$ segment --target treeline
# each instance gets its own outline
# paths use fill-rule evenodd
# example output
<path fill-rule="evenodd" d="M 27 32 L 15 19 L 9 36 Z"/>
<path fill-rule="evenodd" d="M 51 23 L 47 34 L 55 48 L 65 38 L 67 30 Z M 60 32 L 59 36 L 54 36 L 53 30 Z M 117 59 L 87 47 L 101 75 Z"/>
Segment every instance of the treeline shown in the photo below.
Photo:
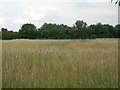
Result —
<path fill-rule="evenodd" d="M 20 39 L 87 39 L 104 38 L 119 38 L 120 36 L 120 32 L 119 34 L 120 29 L 120 25 L 119 24 L 115 26 L 114 26 L 107 24 L 103 24 L 99 23 L 91 25 L 88 26 L 87 23 L 82 20 L 83 21 L 78 20 L 78 22 L 77 20 L 73 26 L 70 26 L 72 27 L 63 24 L 59 24 L 45 23 L 39 28 L 38 29 L 35 25 L 31 24 L 23 24 L 19 31 L 17 32 L 15 32 L 11 30 L 11 31 L 6 28 L 1 28 L 0 34 L 1 32 L 2 34 L 2 38 L 3 40 Z"/>

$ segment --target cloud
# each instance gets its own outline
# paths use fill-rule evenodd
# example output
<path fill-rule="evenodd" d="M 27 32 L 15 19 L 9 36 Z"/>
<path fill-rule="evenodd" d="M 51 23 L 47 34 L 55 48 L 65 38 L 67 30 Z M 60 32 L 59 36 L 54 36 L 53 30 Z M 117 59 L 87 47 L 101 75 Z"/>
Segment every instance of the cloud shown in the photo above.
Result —
<path fill-rule="evenodd" d="M 5 22 L 1 17 L 0 19 L 0 29 L 4 27 L 3 26 Z"/>
<path fill-rule="evenodd" d="M 0 18 L 0 25 L 3 25 L 5 22 L 6 21 L 2 18 Z"/>
<path fill-rule="evenodd" d="M 117 24 L 117 18 L 118 14 L 117 13 L 118 7 L 115 5 L 110 3 L 110 0 L 43 0 L 45 1 L 41 0 L 1 0 L 0 9 L 0 27 L 6 27 L 11 29 L 18 30 L 21 26 L 22 24 L 27 23 L 32 23 L 36 25 L 38 27 L 44 23 L 46 22 L 51 23 L 61 23 L 69 25 L 73 25 L 74 24 L 76 20 L 83 20 L 87 22 L 90 24 L 99 22 L 113 24 Z"/>
<path fill-rule="evenodd" d="M 55 7 L 50 4 L 46 4 L 42 5 L 42 4 L 37 6 L 35 5 L 24 7 L 23 12 L 23 16 L 29 18 L 31 18 L 33 20 L 39 20 L 45 17 L 45 16 L 49 16 L 51 13 L 54 17 L 54 14 L 56 14 L 58 12 L 59 8 L 57 7 Z M 56 12 L 56 13 L 55 13 L 55 12 Z"/>
<path fill-rule="evenodd" d="M 21 3 L 25 2 L 23 3 L 27 2 L 25 3 L 31 3 L 29 2 L 35 3 L 36 1 L 36 3 L 40 2 L 38 3 L 43 2 L 110 2 L 110 0 L 38 0 L 40 1 L 36 0 L 1 0 L 1 2 L 6 3 L 6 2 L 9 3 L 13 3 L 17 2 Z"/>
<path fill-rule="evenodd" d="M 20 24 L 30 22 L 31 20 L 24 18 L 19 18 L 21 17 L 14 19 L 13 23 L 16 24 Z"/>

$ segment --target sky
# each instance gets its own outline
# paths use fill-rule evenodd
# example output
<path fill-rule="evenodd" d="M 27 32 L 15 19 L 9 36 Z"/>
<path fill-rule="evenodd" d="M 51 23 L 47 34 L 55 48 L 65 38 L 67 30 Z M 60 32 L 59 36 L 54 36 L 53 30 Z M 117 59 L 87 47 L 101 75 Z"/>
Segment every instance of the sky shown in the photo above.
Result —
<path fill-rule="evenodd" d="M 71 26 L 78 20 L 82 20 L 86 22 L 87 22 L 88 25 L 93 24 L 100 22 L 104 24 L 107 24 L 114 25 L 118 24 L 118 6 L 113 3 L 111 3 L 111 0 L 0 0 L 0 28 L 6 28 L 9 30 L 18 31 L 24 23 L 31 23 L 38 27 L 39 29 L 45 22 L 48 23 L 65 24 L 69 26 Z"/>

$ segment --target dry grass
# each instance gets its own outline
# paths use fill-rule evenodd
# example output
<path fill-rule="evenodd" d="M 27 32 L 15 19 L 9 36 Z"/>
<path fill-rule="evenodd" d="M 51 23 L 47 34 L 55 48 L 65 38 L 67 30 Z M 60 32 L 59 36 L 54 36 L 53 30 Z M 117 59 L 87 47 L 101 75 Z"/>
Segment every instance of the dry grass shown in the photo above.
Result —
<path fill-rule="evenodd" d="M 3 61 L 3 88 L 34 88 L 114 88 L 118 87 L 118 43 L 117 45 L 118 40 L 116 39 L 98 39 L 96 40 L 19 40 L 7 41 L 3 41 L 3 55 L 2 53 Z"/>

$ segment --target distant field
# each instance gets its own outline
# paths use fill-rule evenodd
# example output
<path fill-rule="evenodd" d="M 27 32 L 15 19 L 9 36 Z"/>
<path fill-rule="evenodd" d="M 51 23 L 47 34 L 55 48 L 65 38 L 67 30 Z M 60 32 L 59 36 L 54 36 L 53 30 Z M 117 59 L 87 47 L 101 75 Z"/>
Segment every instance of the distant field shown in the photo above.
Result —
<path fill-rule="evenodd" d="M 3 80 L 2 84 L 3 88 L 117 88 L 118 86 L 118 40 L 116 39 L 97 39 L 95 40 L 11 40 L 7 40 L 3 41 L 2 51 L 2 68 Z"/>

